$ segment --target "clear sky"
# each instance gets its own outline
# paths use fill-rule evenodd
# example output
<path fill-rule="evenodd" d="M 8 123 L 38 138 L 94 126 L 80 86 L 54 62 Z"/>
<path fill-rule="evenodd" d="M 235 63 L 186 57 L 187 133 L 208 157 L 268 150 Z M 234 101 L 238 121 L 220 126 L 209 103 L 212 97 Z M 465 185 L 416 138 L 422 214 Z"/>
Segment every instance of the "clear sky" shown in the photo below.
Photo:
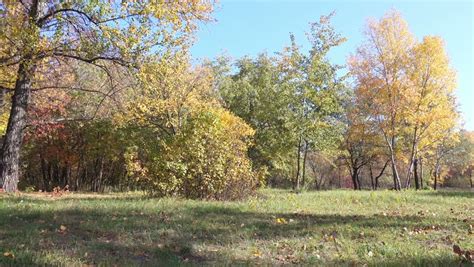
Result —
<path fill-rule="evenodd" d="M 399 10 L 408 22 L 411 30 L 419 39 L 426 35 L 440 35 L 446 42 L 447 49 L 453 67 L 458 71 L 458 84 L 457 95 L 466 129 L 474 130 L 474 87 L 473 79 L 474 73 L 473 65 L 474 59 L 473 47 L 474 35 L 474 20 L 473 16 L 474 6 L 472 0 L 454 1 L 442 1 L 438 0 L 424 1 L 316 1 L 229 1 L 222 0 L 214 15 L 216 21 L 202 26 L 197 35 L 197 40 L 192 50 L 193 57 L 197 59 L 212 58 L 223 53 L 235 58 L 247 55 L 253 56 L 261 52 L 273 53 L 281 50 L 284 46 L 289 45 L 289 32 L 294 33 L 299 44 L 307 46 L 305 34 L 309 29 L 309 22 L 317 21 L 321 15 L 326 15 L 335 10 L 336 14 L 332 21 L 335 28 L 349 40 L 331 52 L 330 57 L 333 62 L 339 64 L 344 64 L 348 55 L 362 42 L 362 33 L 368 17 L 379 18 L 391 8 Z"/>

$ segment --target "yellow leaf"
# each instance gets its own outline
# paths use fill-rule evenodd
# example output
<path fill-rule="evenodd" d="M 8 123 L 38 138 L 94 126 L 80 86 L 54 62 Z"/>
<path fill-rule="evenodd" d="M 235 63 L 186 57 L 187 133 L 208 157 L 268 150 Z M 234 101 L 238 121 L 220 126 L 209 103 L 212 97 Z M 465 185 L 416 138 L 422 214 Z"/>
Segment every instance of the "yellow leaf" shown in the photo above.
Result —
<path fill-rule="evenodd" d="M 4 252 L 3 255 L 5 257 L 14 259 L 15 257 L 15 255 L 11 252 Z"/>

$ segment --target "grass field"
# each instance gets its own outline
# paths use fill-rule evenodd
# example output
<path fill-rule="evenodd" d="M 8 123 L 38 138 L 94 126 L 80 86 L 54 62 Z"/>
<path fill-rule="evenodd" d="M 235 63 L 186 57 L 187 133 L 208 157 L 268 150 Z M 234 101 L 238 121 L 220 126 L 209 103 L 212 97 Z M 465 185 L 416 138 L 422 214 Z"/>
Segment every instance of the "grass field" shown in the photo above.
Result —
<path fill-rule="evenodd" d="M 461 259 L 451 251 L 454 243 L 465 249 L 474 249 L 474 236 L 468 227 L 474 223 L 474 192 L 437 192 L 429 191 L 417 192 L 367 191 L 357 192 L 340 190 L 294 194 L 287 191 L 266 189 L 260 192 L 258 196 L 242 202 L 208 202 L 168 198 L 164 199 L 150 199 L 138 194 L 70 194 L 60 197 L 50 197 L 38 194 L 23 194 L 19 196 L 0 195 L 0 265 L 132 265 L 159 265 L 200 264 L 221 265 L 232 264 L 251 265 L 255 264 L 360 265 L 427 265 L 458 265 Z"/>

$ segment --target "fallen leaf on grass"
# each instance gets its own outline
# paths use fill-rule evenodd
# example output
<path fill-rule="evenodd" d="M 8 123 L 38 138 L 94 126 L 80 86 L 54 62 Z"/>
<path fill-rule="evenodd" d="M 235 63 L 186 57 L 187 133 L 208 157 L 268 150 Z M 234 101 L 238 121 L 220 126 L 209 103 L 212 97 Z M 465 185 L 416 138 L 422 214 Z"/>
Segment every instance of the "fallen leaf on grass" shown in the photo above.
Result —
<path fill-rule="evenodd" d="M 15 258 L 15 255 L 11 252 L 4 252 L 3 255 L 5 257 L 13 259 Z"/>
<path fill-rule="evenodd" d="M 465 250 L 465 251 L 461 249 L 459 245 L 455 244 L 453 246 L 453 252 L 462 258 L 463 261 L 467 261 L 468 262 L 474 263 L 474 251 Z"/>
<path fill-rule="evenodd" d="M 257 249 L 257 250 L 254 251 L 253 256 L 257 257 L 261 257 L 262 256 L 262 252 L 261 251 Z"/>

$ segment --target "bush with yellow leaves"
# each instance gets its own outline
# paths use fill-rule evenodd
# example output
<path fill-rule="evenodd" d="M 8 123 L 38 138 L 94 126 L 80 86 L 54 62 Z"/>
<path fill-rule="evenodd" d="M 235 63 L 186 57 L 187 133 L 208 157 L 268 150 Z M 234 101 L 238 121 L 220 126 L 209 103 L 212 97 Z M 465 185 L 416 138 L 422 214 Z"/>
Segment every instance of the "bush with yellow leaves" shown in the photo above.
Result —
<path fill-rule="evenodd" d="M 254 130 L 242 120 L 223 108 L 215 107 L 209 107 L 191 113 L 178 133 L 169 138 L 161 140 L 156 150 L 141 150 L 137 147 L 131 148 L 126 155 L 129 173 L 148 191 L 154 195 L 163 196 L 175 195 L 198 199 L 214 199 L 218 200 L 231 199 L 239 199 L 252 194 L 261 183 L 262 176 L 253 171 L 247 152 Z"/>

